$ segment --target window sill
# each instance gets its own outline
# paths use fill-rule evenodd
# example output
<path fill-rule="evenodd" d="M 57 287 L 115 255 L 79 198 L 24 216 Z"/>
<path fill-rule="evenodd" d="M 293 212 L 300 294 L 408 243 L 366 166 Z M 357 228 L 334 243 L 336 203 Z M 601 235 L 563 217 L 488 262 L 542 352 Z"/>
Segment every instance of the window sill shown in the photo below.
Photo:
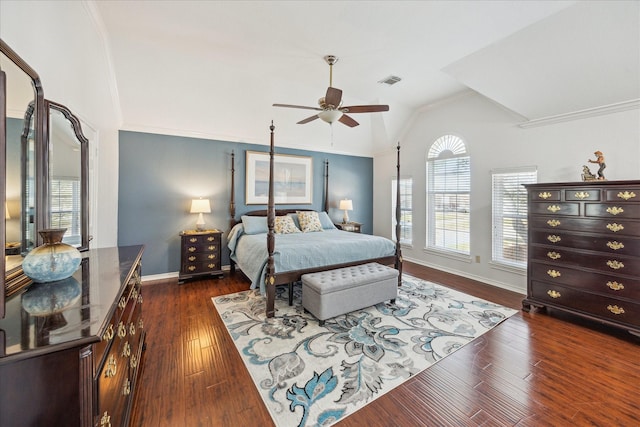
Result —
<path fill-rule="evenodd" d="M 527 271 L 527 267 L 518 267 L 498 262 L 494 261 L 490 261 L 489 264 L 491 268 L 504 271 L 515 274 L 522 275 L 526 275 Z"/>

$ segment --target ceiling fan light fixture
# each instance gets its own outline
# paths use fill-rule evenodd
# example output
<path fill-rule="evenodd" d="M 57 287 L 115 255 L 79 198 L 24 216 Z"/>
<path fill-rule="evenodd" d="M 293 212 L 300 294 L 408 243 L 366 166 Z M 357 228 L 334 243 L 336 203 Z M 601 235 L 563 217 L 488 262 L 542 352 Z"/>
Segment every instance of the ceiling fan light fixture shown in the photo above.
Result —
<path fill-rule="evenodd" d="M 318 112 L 318 117 L 322 120 L 330 124 L 334 123 L 335 122 L 340 119 L 343 114 L 340 110 L 325 110 L 319 113 Z"/>

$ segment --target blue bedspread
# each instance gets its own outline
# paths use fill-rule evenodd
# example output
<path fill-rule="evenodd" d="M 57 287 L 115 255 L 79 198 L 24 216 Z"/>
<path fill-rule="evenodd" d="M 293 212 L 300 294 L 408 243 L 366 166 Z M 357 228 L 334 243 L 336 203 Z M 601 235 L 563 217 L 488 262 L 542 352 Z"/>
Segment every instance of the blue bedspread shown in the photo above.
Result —
<path fill-rule="evenodd" d="M 335 229 L 327 229 L 321 232 L 282 234 L 275 234 L 275 246 L 274 257 L 276 273 L 298 270 L 308 268 L 326 266 L 395 255 L 395 244 L 391 240 L 382 237 L 343 231 Z M 242 224 L 238 224 L 232 230 L 229 236 L 228 243 L 232 259 L 251 281 L 251 289 L 256 288 L 260 283 L 260 291 L 264 294 L 264 279 L 268 254 L 266 246 L 267 237 L 265 233 L 248 235 L 243 233 Z"/>

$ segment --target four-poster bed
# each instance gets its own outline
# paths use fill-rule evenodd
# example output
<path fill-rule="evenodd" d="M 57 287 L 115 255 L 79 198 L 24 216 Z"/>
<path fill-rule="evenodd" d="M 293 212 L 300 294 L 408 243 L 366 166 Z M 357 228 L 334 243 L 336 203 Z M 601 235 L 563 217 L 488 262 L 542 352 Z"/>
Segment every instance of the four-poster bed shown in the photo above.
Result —
<path fill-rule="evenodd" d="M 337 230 L 332 224 L 324 227 L 323 233 L 306 233 L 278 234 L 278 247 L 276 251 L 276 237 L 275 227 L 276 217 L 300 214 L 311 209 L 275 209 L 273 189 L 274 185 L 274 126 L 272 122 L 270 130 L 268 205 L 267 209 L 244 213 L 241 220 L 236 220 L 235 192 L 234 185 L 235 179 L 234 154 L 232 153 L 231 199 L 230 203 L 231 229 L 229 236 L 229 247 L 231 251 L 231 272 L 235 272 L 236 263 L 252 282 L 252 287 L 257 286 L 266 294 L 266 317 L 274 317 L 275 286 L 299 281 L 304 274 L 373 262 L 377 262 L 384 265 L 392 265 L 399 271 L 398 286 L 402 283 L 402 257 L 399 239 L 400 233 L 400 193 L 398 188 L 396 204 L 396 243 L 382 237 L 360 234 Z M 328 161 L 324 163 L 324 211 L 328 213 Z M 260 217 L 266 217 L 266 224 L 262 223 L 263 229 L 252 233 L 246 229 Z M 397 168 L 398 186 L 400 181 L 400 148 L 398 144 L 397 151 Z M 266 249 L 263 243 L 266 234 Z"/>

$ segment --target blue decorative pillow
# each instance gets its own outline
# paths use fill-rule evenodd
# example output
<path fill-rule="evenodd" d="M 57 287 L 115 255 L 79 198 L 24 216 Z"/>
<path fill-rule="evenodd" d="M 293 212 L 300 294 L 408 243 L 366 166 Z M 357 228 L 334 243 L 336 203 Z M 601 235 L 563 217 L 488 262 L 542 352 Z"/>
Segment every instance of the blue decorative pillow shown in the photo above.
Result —
<path fill-rule="evenodd" d="M 334 229 L 336 228 L 328 214 L 326 212 L 322 211 L 323 212 L 318 212 L 318 216 L 321 223 L 323 229 Z"/>
<path fill-rule="evenodd" d="M 259 234 L 268 232 L 267 221 L 266 217 L 253 216 L 249 216 L 243 215 L 241 217 L 244 228 L 244 234 Z"/>
<path fill-rule="evenodd" d="M 298 215 L 294 213 L 293 213 L 286 214 L 292 218 L 295 225 L 298 229 L 301 229 L 299 222 Z"/>

